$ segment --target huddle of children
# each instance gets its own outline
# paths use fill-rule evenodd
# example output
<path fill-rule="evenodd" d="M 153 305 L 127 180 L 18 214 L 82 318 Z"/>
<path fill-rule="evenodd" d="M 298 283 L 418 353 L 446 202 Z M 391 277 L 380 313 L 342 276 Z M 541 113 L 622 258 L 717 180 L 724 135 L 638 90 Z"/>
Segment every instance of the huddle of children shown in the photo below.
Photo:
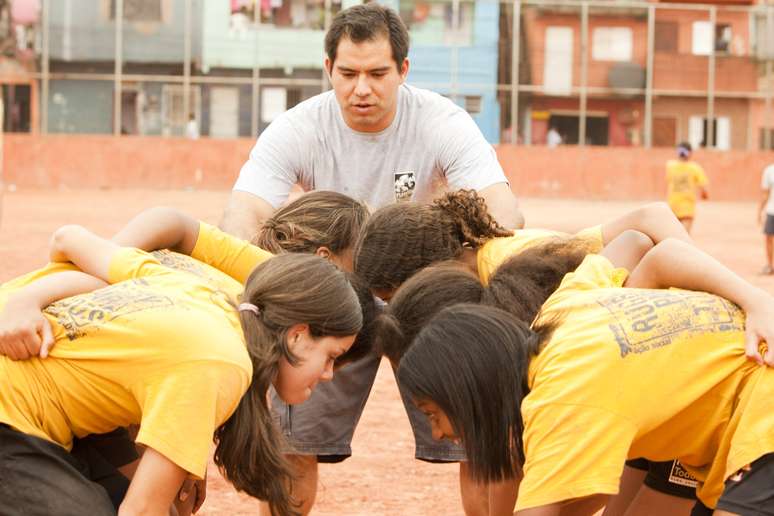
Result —
<path fill-rule="evenodd" d="M 774 398 L 774 352 L 764 344 L 774 336 L 774 300 L 695 247 L 681 224 L 665 205 L 651 205 L 574 235 L 541 229 L 507 230 L 497 224 L 479 194 L 464 190 L 448 193 L 428 206 L 404 201 L 369 213 L 364 205 L 342 194 L 321 191 L 305 194 L 266 220 L 251 244 L 171 209 L 151 209 L 139 215 L 109 241 L 76 226 L 66 226 L 53 233 L 49 266 L 3 284 L 0 291 L 0 501 L 10 514 L 150 514 L 187 513 L 202 503 L 201 491 L 182 502 L 177 494 L 187 476 L 203 480 L 213 438 L 216 464 L 235 488 L 267 502 L 275 515 L 296 514 L 287 446 L 269 407 L 270 387 L 285 404 L 303 404 L 320 382 L 377 354 L 391 360 L 401 390 L 412 406 L 426 415 L 434 438 L 462 445 L 466 473 L 491 494 L 486 511 L 494 514 L 552 515 L 557 514 L 647 514 L 774 514 L 774 416 L 768 401 Z M 138 426 L 134 439 L 124 428 Z"/>

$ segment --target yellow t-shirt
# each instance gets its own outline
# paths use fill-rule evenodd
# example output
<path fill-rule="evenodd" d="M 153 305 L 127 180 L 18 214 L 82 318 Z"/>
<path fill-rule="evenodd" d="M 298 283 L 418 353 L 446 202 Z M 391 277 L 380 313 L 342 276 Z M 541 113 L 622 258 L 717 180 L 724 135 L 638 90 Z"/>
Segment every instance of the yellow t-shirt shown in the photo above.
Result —
<path fill-rule="evenodd" d="M 669 160 L 666 167 L 666 177 L 668 193 L 668 203 L 677 217 L 691 217 L 695 214 L 696 193 L 697 186 L 704 186 L 709 182 L 702 167 L 693 161 Z"/>
<path fill-rule="evenodd" d="M 219 270 L 244 284 L 255 267 L 262 262 L 273 256 L 271 253 L 247 242 L 224 232 L 211 225 L 201 222 L 197 241 L 191 253 L 192 257 Z"/>
<path fill-rule="evenodd" d="M 52 326 L 56 343 L 47 359 L 34 358 L 16 362 L 0 355 L 0 421 L 20 431 L 52 441 L 70 449 L 73 436 L 107 432 L 119 427 L 139 423 L 138 442 L 153 448 L 184 469 L 200 477 L 204 475 L 214 432 L 235 410 L 252 377 L 252 365 L 246 350 L 237 313 L 229 303 L 230 296 L 223 290 L 186 272 L 176 271 L 162 265 L 147 253 L 128 248 L 117 251 L 110 265 L 108 287 L 54 303 L 44 311 Z M 0 286 L 0 307 L 4 304 L 9 294 L 41 276 L 73 267 L 60 264 L 52 265 Z M 228 291 L 241 291 L 241 284 L 224 276 Z"/>
<path fill-rule="evenodd" d="M 492 274 L 506 259 L 528 248 L 546 241 L 551 238 L 570 238 L 569 234 L 556 231 L 541 229 L 522 229 L 514 231 L 514 236 L 510 237 L 495 238 L 488 241 L 477 251 L 477 262 L 479 278 L 483 284 L 487 285 Z M 601 226 L 594 226 L 580 231 L 574 237 L 588 239 L 592 243 L 592 251 L 599 252 L 603 246 Z"/>
<path fill-rule="evenodd" d="M 756 366 L 744 356 L 744 314 L 729 301 L 706 293 L 678 290 L 621 289 L 627 273 L 599 255 L 589 255 L 575 272 L 567 275 L 559 288 L 547 301 L 540 316 L 543 322 L 559 316 L 561 323 L 529 368 L 530 392 L 520 407 L 524 419 L 525 475 L 519 487 L 518 510 L 596 494 L 616 494 L 625 459 L 642 457 L 658 462 L 677 458 L 701 482 L 696 492 L 705 504 L 713 508 L 723 489 L 723 480 L 762 455 L 774 451 L 774 417 L 770 402 L 774 397 L 774 369 Z"/>

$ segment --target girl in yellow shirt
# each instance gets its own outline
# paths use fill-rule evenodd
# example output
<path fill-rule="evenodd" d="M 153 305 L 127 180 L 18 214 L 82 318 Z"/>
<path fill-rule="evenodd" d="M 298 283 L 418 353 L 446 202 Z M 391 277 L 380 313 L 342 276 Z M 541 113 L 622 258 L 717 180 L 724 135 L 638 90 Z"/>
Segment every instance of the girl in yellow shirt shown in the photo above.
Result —
<path fill-rule="evenodd" d="M 463 263 L 486 284 L 493 271 L 508 257 L 546 240 L 558 237 L 569 237 L 566 233 L 543 229 L 524 229 L 511 231 L 499 226 L 487 210 L 485 202 L 475 191 L 463 190 L 446 194 L 429 205 L 414 203 L 400 203 L 384 207 L 373 213 L 364 227 L 355 252 L 355 271 L 380 298 L 388 300 L 395 289 L 413 274 L 432 263 L 453 259 Z M 587 243 L 588 252 L 596 252 L 626 229 L 638 229 L 657 242 L 671 236 L 690 242 L 690 237 L 664 204 L 656 203 L 642 207 L 603 225 L 585 229 L 576 235 Z"/>
<path fill-rule="evenodd" d="M 668 161 L 666 165 L 667 201 L 670 207 L 687 231 L 691 231 L 694 218 L 697 195 L 697 190 L 702 199 L 708 199 L 707 185 L 708 180 L 702 167 L 696 162 L 691 160 L 692 149 L 690 143 L 682 142 L 677 146 L 678 159 Z"/>
<path fill-rule="evenodd" d="M 138 441 L 147 447 L 120 510 L 126 514 L 166 514 L 186 474 L 203 477 L 213 433 L 217 444 L 215 460 L 236 488 L 269 502 L 279 515 L 292 512 L 286 483 L 290 475 L 266 400 L 267 387 L 273 383 L 281 397 L 294 404 L 305 400 L 319 380 L 330 380 L 334 360 L 349 349 L 363 321 L 358 300 L 347 279 L 336 267 L 316 257 L 290 254 L 263 261 L 250 275 L 239 301 L 231 293 L 240 286 L 231 279 L 218 286 L 185 272 L 169 270 L 148 254 L 101 239 L 76 226 L 59 229 L 52 242 L 52 261 L 70 261 L 89 275 L 57 265 L 5 284 L 0 295 L 8 318 L 68 296 L 45 311 L 56 343 L 47 357 L 17 362 L 0 356 L 0 461 L 4 504 L 25 513 L 45 512 L 49 500 L 70 500 L 56 509 L 56 513 L 111 513 L 113 509 L 66 457 L 72 438 L 139 423 Z M 31 476 L 62 479 L 31 490 L 14 483 Z M 42 467 L 40 457 L 51 458 Z"/>
<path fill-rule="evenodd" d="M 774 392 L 774 369 L 762 367 L 746 359 L 746 355 L 774 364 L 774 353 L 766 349 L 764 358 L 758 350 L 762 340 L 774 342 L 774 301 L 701 252 L 678 241 L 667 240 L 646 251 L 641 261 L 629 243 L 608 246 L 603 256 L 589 255 L 546 301 L 531 329 L 518 318 L 532 314 L 510 310 L 521 297 L 483 292 L 480 298 L 507 311 L 470 304 L 445 309 L 421 329 L 401 361 L 397 377 L 429 417 L 436 437 L 463 441 L 473 473 L 482 481 L 520 478 L 517 515 L 555 515 L 561 510 L 594 511 L 617 492 L 625 459 L 640 457 L 661 461 L 676 458 L 700 480 L 698 512 L 718 508 L 717 514 L 754 514 L 750 510 L 769 510 L 774 502 L 774 493 L 767 478 L 774 466 L 774 419 L 768 405 Z M 535 281 L 525 273 L 530 263 L 522 263 L 511 284 Z M 534 285 L 532 296 L 548 296 L 541 282 Z M 652 290 L 674 285 L 693 290 Z M 511 260 L 524 262 L 535 249 Z M 531 256 L 533 270 L 543 269 Z M 737 302 L 746 314 L 725 299 Z"/>

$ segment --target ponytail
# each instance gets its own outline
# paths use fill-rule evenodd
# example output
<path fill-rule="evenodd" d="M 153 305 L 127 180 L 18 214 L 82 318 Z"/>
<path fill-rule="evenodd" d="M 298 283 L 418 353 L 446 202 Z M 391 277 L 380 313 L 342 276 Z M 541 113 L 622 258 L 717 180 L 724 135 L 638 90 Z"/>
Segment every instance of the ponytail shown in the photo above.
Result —
<path fill-rule="evenodd" d="M 283 455 L 283 439 L 276 427 L 267 400 L 268 389 L 278 373 L 280 359 L 285 358 L 293 366 L 300 360 L 287 347 L 287 333 L 296 324 L 308 324 L 311 337 L 356 335 L 362 326 L 362 313 L 357 297 L 345 275 L 329 262 L 313 255 L 285 254 L 270 259 L 257 266 L 248 279 L 242 301 L 251 309 L 239 312 L 245 343 L 253 365 L 252 382 L 233 415 L 215 431 L 216 448 L 214 459 L 223 474 L 237 489 L 269 503 L 272 513 L 281 516 L 291 516 L 298 514 L 288 492 L 292 476 L 290 467 Z"/>
<path fill-rule="evenodd" d="M 474 248 L 480 247 L 492 238 L 513 236 L 512 232 L 499 225 L 492 215 L 488 211 L 485 200 L 475 190 L 460 190 L 454 192 L 450 192 L 433 202 L 433 205 L 447 214 L 455 224 L 460 242 Z"/>

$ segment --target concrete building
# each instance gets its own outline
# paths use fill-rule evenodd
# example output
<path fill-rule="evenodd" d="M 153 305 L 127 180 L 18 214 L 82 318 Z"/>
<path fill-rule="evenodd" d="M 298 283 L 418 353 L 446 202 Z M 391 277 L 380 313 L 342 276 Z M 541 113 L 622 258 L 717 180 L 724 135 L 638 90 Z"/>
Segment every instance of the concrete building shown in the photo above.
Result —
<path fill-rule="evenodd" d="M 646 140 L 646 114 L 651 116 L 650 143 L 655 146 L 672 146 L 685 139 L 695 146 L 709 146 L 721 149 L 756 149 L 764 146 L 766 98 L 772 86 L 766 87 L 766 61 L 774 57 L 766 51 L 765 9 L 756 10 L 754 1 L 733 1 L 684 2 L 684 6 L 654 4 L 651 8 L 613 1 L 607 6 L 584 7 L 578 4 L 567 6 L 529 5 L 522 10 L 522 37 L 528 69 L 528 80 L 522 83 L 529 96 L 522 118 L 522 131 L 531 143 L 544 143 L 549 127 L 556 128 L 568 144 L 579 144 L 582 115 L 585 120 L 585 143 L 593 145 L 637 146 Z M 585 32 L 583 26 L 584 16 L 587 21 Z"/>

